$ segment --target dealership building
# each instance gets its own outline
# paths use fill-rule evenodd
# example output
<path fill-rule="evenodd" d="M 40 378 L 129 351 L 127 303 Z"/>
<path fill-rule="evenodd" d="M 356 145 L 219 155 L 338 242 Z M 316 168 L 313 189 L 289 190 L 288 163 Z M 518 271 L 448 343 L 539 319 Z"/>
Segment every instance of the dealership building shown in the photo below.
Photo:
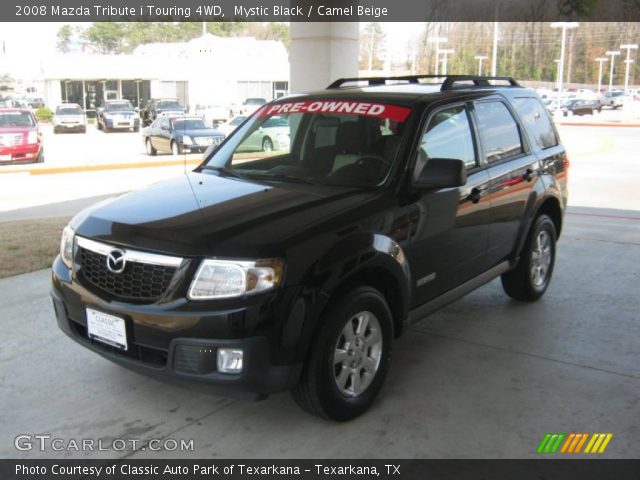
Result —
<path fill-rule="evenodd" d="M 271 40 L 259 40 L 249 37 L 219 37 L 208 34 L 188 42 L 178 43 L 154 43 L 138 46 L 131 55 L 102 55 L 78 53 L 57 55 L 43 61 L 41 67 L 41 83 L 45 102 L 51 109 L 64 102 L 79 103 L 91 116 L 104 100 L 124 98 L 141 108 L 150 98 L 178 97 L 189 107 L 238 104 L 248 97 L 259 97 L 270 100 L 287 94 L 289 89 L 289 60 L 287 51 L 282 42 Z"/>

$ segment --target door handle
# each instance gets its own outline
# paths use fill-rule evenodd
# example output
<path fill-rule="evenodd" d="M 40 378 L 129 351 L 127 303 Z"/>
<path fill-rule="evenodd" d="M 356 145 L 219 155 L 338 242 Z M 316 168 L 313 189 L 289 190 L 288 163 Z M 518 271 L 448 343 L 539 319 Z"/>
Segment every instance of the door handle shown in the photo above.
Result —
<path fill-rule="evenodd" d="M 475 204 L 479 202 L 483 194 L 484 190 L 484 188 L 480 187 L 473 187 L 468 197 L 468 198 L 471 202 Z"/>
<path fill-rule="evenodd" d="M 531 182 L 538 172 L 530 168 L 528 168 L 525 172 L 522 177 L 524 181 Z"/>

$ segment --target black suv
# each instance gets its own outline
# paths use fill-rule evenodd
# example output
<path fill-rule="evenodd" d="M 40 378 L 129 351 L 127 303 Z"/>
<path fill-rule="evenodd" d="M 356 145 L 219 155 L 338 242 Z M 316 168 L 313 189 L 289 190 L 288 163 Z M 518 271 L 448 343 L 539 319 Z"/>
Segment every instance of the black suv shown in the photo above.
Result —
<path fill-rule="evenodd" d="M 59 327 L 75 341 L 117 363 L 146 374 L 190 385 L 260 396 L 289 389 L 305 411 L 327 418 L 347 421 L 368 409 L 381 389 L 390 364 L 393 341 L 408 322 L 418 319 L 499 276 L 508 295 L 523 302 L 541 298 L 550 283 L 567 197 L 567 158 L 551 119 L 536 93 L 507 78 L 449 76 L 441 83 L 428 76 L 386 78 L 342 79 L 320 92 L 281 99 L 262 106 L 192 172 L 98 204 L 78 214 L 63 231 L 61 253 L 54 262 L 52 295 Z M 268 120 L 277 116 L 287 121 L 277 148 L 265 151 L 253 140 Z"/>
<path fill-rule="evenodd" d="M 140 116 L 143 126 L 147 126 L 154 122 L 158 116 L 176 116 L 185 114 L 187 110 L 183 103 L 178 98 L 160 98 L 158 99 L 150 99 L 140 112 Z"/>

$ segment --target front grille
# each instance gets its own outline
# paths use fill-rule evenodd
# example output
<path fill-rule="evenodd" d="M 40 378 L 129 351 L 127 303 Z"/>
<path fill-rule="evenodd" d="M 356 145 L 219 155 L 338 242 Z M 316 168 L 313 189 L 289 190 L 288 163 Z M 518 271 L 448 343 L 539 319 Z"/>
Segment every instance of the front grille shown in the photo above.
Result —
<path fill-rule="evenodd" d="M 11 147 L 9 146 L 14 146 L 22 144 L 23 134 L 6 134 L 0 135 L 0 146 Z"/>
<path fill-rule="evenodd" d="M 92 285 L 113 296 L 126 300 L 151 302 L 159 299 L 165 294 L 176 271 L 176 267 L 159 265 L 132 261 L 127 261 L 124 271 L 120 273 L 113 273 L 107 269 L 107 256 L 79 246 L 78 255 L 80 266 L 79 274 Z"/>

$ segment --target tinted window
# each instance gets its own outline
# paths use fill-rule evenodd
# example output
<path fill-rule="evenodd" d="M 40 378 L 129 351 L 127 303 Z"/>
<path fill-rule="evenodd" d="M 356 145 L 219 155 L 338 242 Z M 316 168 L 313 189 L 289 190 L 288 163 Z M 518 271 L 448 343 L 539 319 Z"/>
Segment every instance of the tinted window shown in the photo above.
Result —
<path fill-rule="evenodd" d="M 513 102 L 525 127 L 538 147 L 543 149 L 556 146 L 558 142 L 552 122 L 546 110 L 539 100 L 534 98 L 518 98 Z"/>
<path fill-rule="evenodd" d="M 477 103 L 475 107 L 477 114 L 480 133 L 485 152 L 487 162 L 493 162 L 512 157 L 517 155 L 523 152 L 519 130 L 517 124 L 508 109 L 502 102 L 497 101 Z"/>
<path fill-rule="evenodd" d="M 432 158 L 445 158 L 463 160 L 468 168 L 476 167 L 476 160 L 473 139 L 468 115 L 465 106 L 457 106 L 439 111 L 430 120 L 427 129 L 422 138 L 416 168 L 414 172 L 414 179 L 418 178 L 427 161 Z"/>

